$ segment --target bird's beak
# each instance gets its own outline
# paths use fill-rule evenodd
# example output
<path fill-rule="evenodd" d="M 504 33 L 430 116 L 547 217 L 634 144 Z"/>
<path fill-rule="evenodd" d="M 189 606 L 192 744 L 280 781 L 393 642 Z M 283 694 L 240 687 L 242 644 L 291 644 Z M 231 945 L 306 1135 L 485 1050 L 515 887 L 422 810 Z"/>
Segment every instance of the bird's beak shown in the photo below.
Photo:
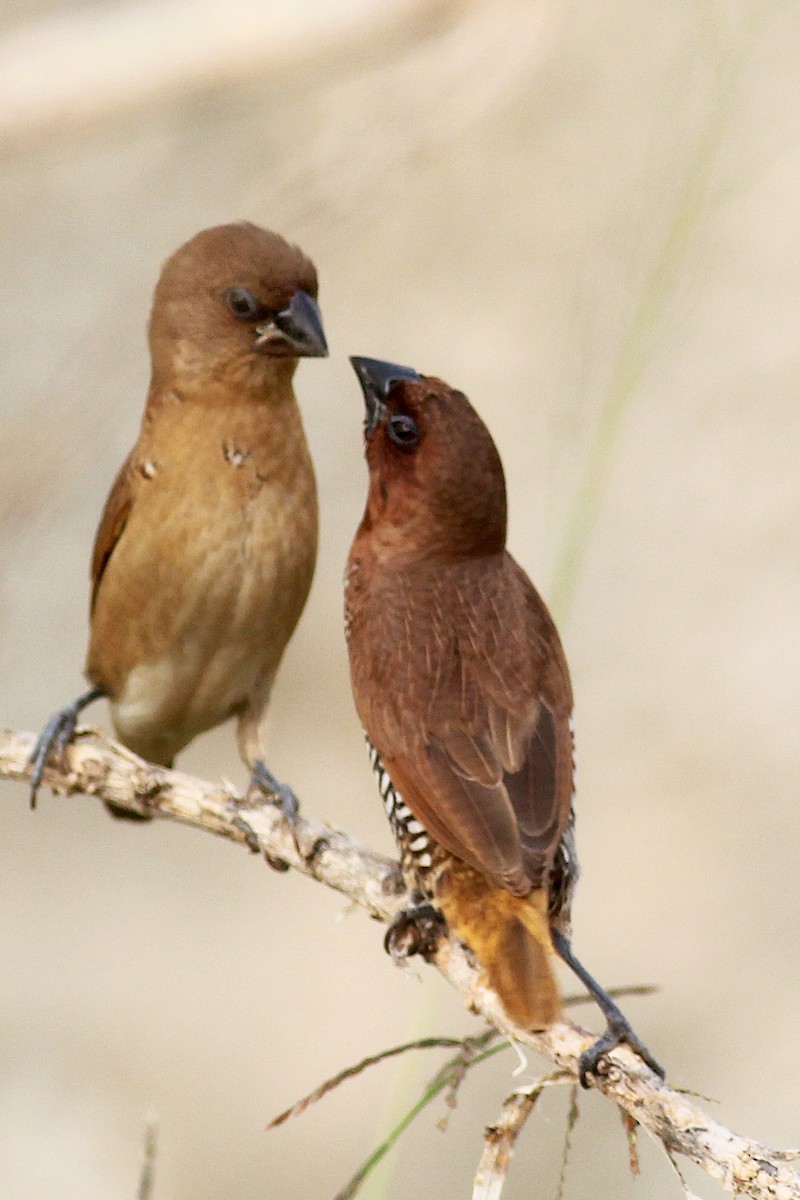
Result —
<path fill-rule="evenodd" d="M 351 357 L 350 361 L 358 377 L 363 392 L 366 409 L 366 420 L 365 433 L 368 438 L 386 414 L 385 402 L 393 384 L 405 379 L 418 381 L 422 378 L 416 371 L 410 368 L 366 357 Z"/>
<path fill-rule="evenodd" d="M 265 354 L 278 357 L 327 357 L 328 351 L 320 310 L 314 299 L 302 290 L 297 290 L 288 307 L 256 327 L 256 350 Z"/>

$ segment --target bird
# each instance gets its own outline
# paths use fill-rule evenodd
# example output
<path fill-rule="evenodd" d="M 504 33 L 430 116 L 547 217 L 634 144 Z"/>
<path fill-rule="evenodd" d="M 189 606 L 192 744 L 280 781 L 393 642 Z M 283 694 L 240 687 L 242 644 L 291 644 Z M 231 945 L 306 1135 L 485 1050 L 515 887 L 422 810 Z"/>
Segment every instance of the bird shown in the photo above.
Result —
<path fill-rule="evenodd" d="M 318 506 L 315 476 L 292 380 L 300 358 L 328 355 L 320 309 L 316 268 L 304 253 L 278 235 L 245 220 L 204 229 L 180 246 L 165 262 L 156 285 L 148 329 L 152 375 L 139 435 L 113 483 L 100 519 L 91 560 L 90 634 L 85 673 L 91 688 L 53 716 L 41 734 L 31 758 L 31 804 L 51 753 L 63 757 L 81 711 L 97 698 L 107 698 L 115 733 L 125 746 L 151 763 L 171 767 L 177 754 L 199 734 L 235 716 L 239 751 L 250 771 L 252 798 L 267 796 L 293 818 L 297 799 L 269 772 L 264 755 L 265 720 L 272 687 L 283 653 L 304 608 L 315 568 L 318 534 Z M 113 815 L 137 816 L 110 804 Z"/>
<path fill-rule="evenodd" d="M 412 902 L 391 924 L 386 945 L 418 953 L 442 922 L 469 949 L 512 1023 L 525 1030 L 544 1030 L 559 1020 L 561 1001 L 551 965 L 557 954 L 582 981 L 607 1018 L 606 1032 L 580 1057 L 579 1078 L 588 1087 L 606 1052 L 624 1041 L 661 1077 L 663 1071 L 617 1006 L 576 957 L 571 947 L 571 904 L 578 873 L 574 831 L 573 693 L 565 654 L 553 620 L 530 580 L 506 549 L 507 503 L 502 459 L 485 424 L 464 394 L 411 368 L 366 357 L 352 357 L 365 402 L 364 439 L 369 478 L 366 506 L 349 554 L 345 576 L 345 628 L 353 693 Z"/>

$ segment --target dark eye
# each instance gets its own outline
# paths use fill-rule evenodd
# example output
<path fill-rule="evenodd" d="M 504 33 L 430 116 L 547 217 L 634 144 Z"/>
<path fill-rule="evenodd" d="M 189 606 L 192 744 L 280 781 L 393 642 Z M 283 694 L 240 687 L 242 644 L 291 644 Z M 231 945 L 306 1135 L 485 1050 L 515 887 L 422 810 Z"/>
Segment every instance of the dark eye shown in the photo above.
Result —
<path fill-rule="evenodd" d="M 409 449 L 414 447 L 419 443 L 420 437 L 419 427 L 414 419 L 408 415 L 400 414 L 391 418 L 388 427 L 388 435 L 395 444 L 404 449 Z"/>
<path fill-rule="evenodd" d="M 259 315 L 261 307 L 256 299 L 248 289 L 237 286 L 227 290 L 225 294 L 225 300 L 231 312 L 240 320 L 247 320 L 254 319 Z"/>

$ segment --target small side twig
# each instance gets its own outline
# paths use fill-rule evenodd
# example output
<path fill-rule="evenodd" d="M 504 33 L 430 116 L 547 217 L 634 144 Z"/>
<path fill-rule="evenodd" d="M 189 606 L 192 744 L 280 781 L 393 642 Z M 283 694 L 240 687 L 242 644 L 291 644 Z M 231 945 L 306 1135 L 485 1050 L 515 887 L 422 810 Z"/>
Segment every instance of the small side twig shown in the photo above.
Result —
<path fill-rule="evenodd" d="M 567 1072 L 557 1069 L 536 1080 L 529 1086 L 515 1090 L 504 1101 L 498 1121 L 486 1128 L 484 1135 L 484 1146 L 473 1185 L 472 1200 L 499 1200 L 505 1183 L 518 1136 L 546 1087 L 565 1082 L 571 1077 Z"/>
<path fill-rule="evenodd" d="M 678 1179 L 684 1194 L 684 1200 L 702 1200 L 693 1190 L 689 1188 L 683 1173 L 680 1168 L 674 1156 L 669 1149 L 666 1149 L 666 1155 Z"/>
<path fill-rule="evenodd" d="M 628 1150 L 628 1156 L 629 1168 L 631 1176 L 636 1178 L 640 1173 L 640 1163 L 638 1147 L 638 1131 L 639 1127 L 637 1123 L 629 1114 L 622 1112 L 621 1114 L 623 1127 L 625 1132 Z"/>

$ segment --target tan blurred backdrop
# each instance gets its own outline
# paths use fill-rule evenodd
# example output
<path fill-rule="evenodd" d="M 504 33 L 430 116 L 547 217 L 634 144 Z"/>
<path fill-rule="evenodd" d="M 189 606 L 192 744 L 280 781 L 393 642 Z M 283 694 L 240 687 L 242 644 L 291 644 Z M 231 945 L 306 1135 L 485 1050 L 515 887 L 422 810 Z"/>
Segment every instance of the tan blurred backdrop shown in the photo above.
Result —
<path fill-rule="evenodd" d="M 674 1081 L 720 1100 L 713 1113 L 738 1130 L 780 1145 L 798 1144 L 800 681 L 800 367 L 800 12 L 789 3 L 604 0 L 249 2 L 8 0 L 0 17 L 1 250 L 0 609 L 1 723 L 31 730 L 80 689 L 86 630 L 88 556 L 101 503 L 138 426 L 148 375 L 143 328 L 160 262 L 183 240 L 207 224 L 247 217 L 283 231 L 317 260 L 331 360 L 301 365 L 296 381 L 320 480 L 323 545 L 313 593 L 275 692 L 271 764 L 294 785 L 307 811 L 388 852 L 390 841 L 350 700 L 340 614 L 342 566 L 364 497 L 359 394 L 345 357 L 356 352 L 406 362 L 464 388 L 489 422 L 505 460 L 510 497 L 512 549 L 548 598 L 558 598 L 578 701 L 580 887 L 575 946 L 606 985 L 653 980 L 661 992 L 626 1008 Z M 96 801 L 42 799 L 31 815 L 25 788 L 4 784 L 0 812 L 0 1196 L 5 1200 L 122 1200 L 136 1193 L 146 1113 L 161 1123 L 155 1200 L 329 1200 L 419 1090 L 438 1059 L 379 1067 L 276 1133 L 262 1132 L 268 1118 L 343 1065 L 413 1035 L 478 1030 L 454 994 L 427 970 L 420 980 L 396 971 L 382 953 L 380 929 L 304 878 L 277 875 L 224 842 L 162 823 L 138 830 L 111 821 Z M 435 1126 L 443 1105 L 427 1110 L 363 1193 L 367 1200 L 467 1197 L 484 1127 L 510 1088 L 511 1056 L 475 1070 L 443 1135 Z M 623 1128 L 608 1104 L 582 1097 L 566 1195 L 653 1198 L 681 1194 L 660 1151 L 643 1146 L 643 1178 L 629 1182 Z M 550 1095 L 530 1122 L 511 1171 L 509 1200 L 548 1200 L 556 1190 L 567 1097 Z M 230 727 L 200 739 L 180 765 L 206 777 L 245 781 Z M 702 1197 L 720 1193 L 688 1172 Z"/>

